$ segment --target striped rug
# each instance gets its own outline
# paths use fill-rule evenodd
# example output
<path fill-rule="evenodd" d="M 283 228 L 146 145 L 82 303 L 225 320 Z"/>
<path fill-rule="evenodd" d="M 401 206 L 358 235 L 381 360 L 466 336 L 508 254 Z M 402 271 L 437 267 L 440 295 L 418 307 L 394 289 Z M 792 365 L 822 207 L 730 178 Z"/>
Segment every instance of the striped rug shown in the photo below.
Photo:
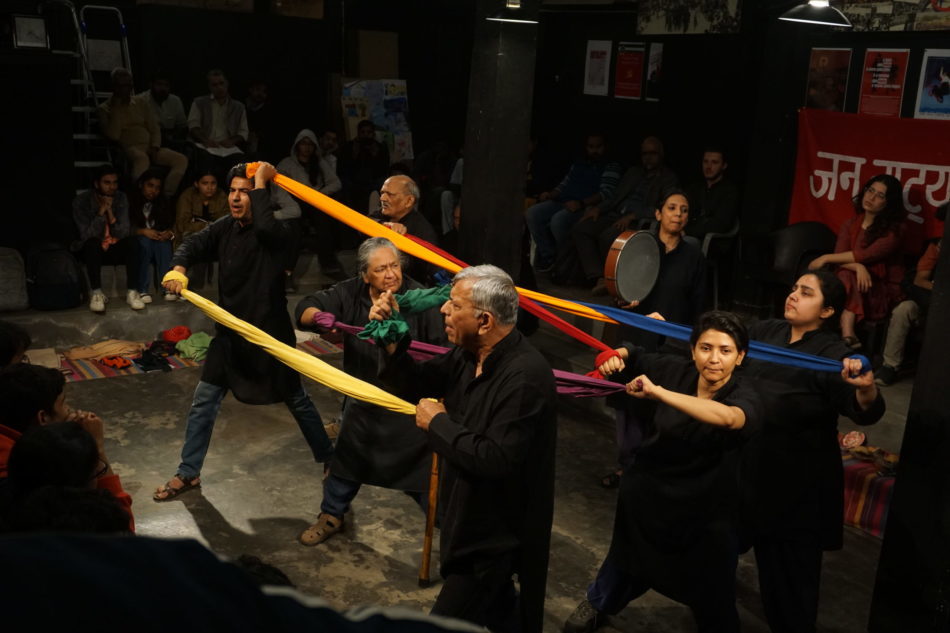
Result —
<path fill-rule="evenodd" d="M 92 379 L 141 374 L 146 373 L 134 363 L 130 366 L 122 369 L 111 368 L 93 360 L 73 360 L 61 359 L 61 367 L 67 382 L 75 382 Z M 297 348 L 316 356 L 341 353 L 342 349 L 336 345 L 319 338 L 312 341 L 305 341 L 297 344 Z M 166 358 L 171 368 L 176 369 L 201 365 L 203 361 L 196 361 L 175 355 Z"/>
<path fill-rule="evenodd" d="M 895 476 L 879 474 L 879 466 L 872 461 L 867 461 L 856 458 L 848 451 L 841 451 L 844 468 L 844 524 L 860 529 L 882 539 L 887 518 Z"/>

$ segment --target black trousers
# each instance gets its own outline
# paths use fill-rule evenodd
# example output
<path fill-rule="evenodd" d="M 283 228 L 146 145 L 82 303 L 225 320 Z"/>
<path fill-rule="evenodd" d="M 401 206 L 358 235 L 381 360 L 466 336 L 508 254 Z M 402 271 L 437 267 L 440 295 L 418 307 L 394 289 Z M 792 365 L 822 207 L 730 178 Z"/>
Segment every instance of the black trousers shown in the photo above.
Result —
<path fill-rule="evenodd" d="M 121 239 L 106 250 L 102 248 L 101 239 L 93 238 L 85 242 L 80 253 L 88 274 L 91 290 L 101 289 L 101 265 L 125 265 L 128 289 L 136 289 L 138 284 L 138 262 L 137 243 L 132 236 Z"/>
<path fill-rule="evenodd" d="M 512 578 L 513 570 L 510 557 L 477 563 L 477 569 L 465 570 L 449 573 L 445 576 L 442 589 L 430 614 L 454 617 L 485 627 L 494 633 L 513 633 L 521 630 L 519 601 Z"/>
<path fill-rule="evenodd" d="M 822 549 L 818 540 L 798 541 L 763 539 L 754 542 L 755 555 L 758 571 L 760 592 L 766 617 L 772 633 L 815 633 L 817 616 L 822 558 Z"/>

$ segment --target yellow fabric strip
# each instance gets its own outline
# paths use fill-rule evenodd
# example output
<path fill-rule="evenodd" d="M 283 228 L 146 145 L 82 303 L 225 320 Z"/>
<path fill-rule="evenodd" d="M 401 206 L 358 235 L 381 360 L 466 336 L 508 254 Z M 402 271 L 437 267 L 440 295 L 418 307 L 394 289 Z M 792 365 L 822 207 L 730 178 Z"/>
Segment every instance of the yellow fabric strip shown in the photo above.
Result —
<path fill-rule="evenodd" d="M 257 327 L 235 317 L 214 303 L 187 289 L 187 277 L 181 273 L 173 270 L 164 275 L 163 282 L 170 280 L 180 281 L 185 286 L 180 294 L 213 320 L 231 329 L 253 344 L 257 345 L 286 365 L 321 384 L 354 398 L 400 413 L 415 415 L 416 407 L 408 402 L 396 397 L 373 385 L 355 378 L 336 368 L 302 351 L 291 347 L 279 341 Z"/>
<path fill-rule="evenodd" d="M 460 266 L 453 262 L 360 213 L 353 210 L 333 199 L 282 174 L 278 174 L 273 177 L 273 182 L 290 193 L 347 225 L 371 237 L 384 237 L 390 240 L 403 252 L 455 273 L 461 270 Z M 518 288 L 519 294 L 544 304 L 575 315 L 611 323 L 616 321 L 588 307 L 534 291 Z M 247 168 L 248 177 L 252 178 L 258 167 L 258 163 L 248 163 Z"/>

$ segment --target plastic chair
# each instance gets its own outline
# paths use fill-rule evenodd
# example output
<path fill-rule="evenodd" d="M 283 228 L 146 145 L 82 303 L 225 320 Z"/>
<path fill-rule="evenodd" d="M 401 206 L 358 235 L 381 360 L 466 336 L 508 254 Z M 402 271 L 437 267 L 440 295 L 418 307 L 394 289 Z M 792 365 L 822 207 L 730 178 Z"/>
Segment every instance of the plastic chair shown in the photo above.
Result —
<path fill-rule="evenodd" d="M 836 234 L 821 222 L 800 222 L 769 233 L 768 241 L 771 251 L 771 265 L 769 269 L 754 268 L 750 277 L 773 290 L 775 286 L 781 287 L 783 291 L 788 289 L 805 269 L 811 260 L 821 255 L 833 252 L 836 240 Z M 774 302 L 770 301 L 769 305 L 771 311 Z"/>
<path fill-rule="evenodd" d="M 737 217 L 731 229 L 723 233 L 707 233 L 704 237 L 701 249 L 706 260 L 707 266 L 712 271 L 713 285 L 713 308 L 719 310 L 719 268 L 717 259 L 709 260 L 709 253 L 711 246 L 714 241 L 719 241 L 724 242 L 728 240 L 733 240 L 738 234 L 740 226 L 739 220 Z"/>

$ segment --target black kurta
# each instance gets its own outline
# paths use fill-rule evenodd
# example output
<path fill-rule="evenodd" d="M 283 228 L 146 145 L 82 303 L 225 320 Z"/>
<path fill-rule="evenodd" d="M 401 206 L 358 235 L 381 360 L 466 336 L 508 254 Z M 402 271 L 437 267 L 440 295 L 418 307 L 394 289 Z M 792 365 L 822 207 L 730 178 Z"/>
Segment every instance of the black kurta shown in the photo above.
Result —
<path fill-rule="evenodd" d="M 471 574 L 491 560 L 513 555 L 521 587 L 522 630 L 541 632 L 553 507 L 556 425 L 556 386 L 549 364 L 516 329 L 498 343 L 483 364 L 481 376 L 475 377 L 476 357 L 460 348 L 421 364 L 414 363 L 407 353 L 397 353 L 386 368 L 385 376 L 413 401 L 423 397 L 444 398 L 447 413 L 433 417 L 428 433 L 431 448 L 444 458 L 440 487 L 441 535 L 441 574 L 445 577 L 454 573 Z"/>
<path fill-rule="evenodd" d="M 294 329 L 287 311 L 284 283 L 284 263 L 288 232 L 284 225 L 274 218 L 268 189 L 256 189 L 250 192 L 253 221 L 245 226 L 229 215 L 218 220 L 201 231 L 187 237 L 172 257 L 172 266 L 183 266 L 187 269 L 200 262 L 218 261 L 219 305 L 235 316 L 263 330 L 275 338 L 293 347 L 295 343 Z M 210 345 L 201 380 L 230 389 L 239 401 L 250 404 L 269 404 L 283 401 L 300 386 L 300 379 L 297 373 L 225 326 L 216 323 L 216 334 Z"/>
<path fill-rule="evenodd" d="M 735 374 L 714 396 L 715 401 L 742 409 L 747 419 L 742 429 L 732 430 L 701 422 L 666 404 L 658 403 L 646 431 L 643 445 L 636 454 L 633 465 L 625 469 L 622 477 L 612 540 L 608 560 L 649 586 L 674 599 L 689 603 L 694 601 L 704 582 L 717 581 L 716 572 L 729 569 L 729 561 L 737 558 L 736 535 L 739 514 L 741 449 L 760 426 L 761 404 L 755 391 Z M 626 381 L 644 373 L 656 384 L 675 392 L 696 396 L 699 375 L 692 360 L 669 355 L 644 354 L 640 348 L 627 348 L 632 351 L 627 366 L 618 377 Z"/>
<path fill-rule="evenodd" d="M 666 320 L 691 326 L 704 307 L 706 288 L 705 278 L 706 270 L 706 262 L 700 249 L 681 239 L 676 248 L 668 252 L 662 252 L 657 280 L 648 296 L 632 311 L 645 315 L 658 311 Z M 633 341 L 651 351 L 655 351 L 661 339 L 660 335 L 623 325 L 620 332 L 623 339 Z M 660 242 L 661 252 L 665 247 Z"/>
<path fill-rule="evenodd" d="M 861 411 L 855 396 L 855 388 L 844 381 L 838 373 L 820 372 L 753 360 L 748 363 L 744 373 L 755 385 L 762 397 L 765 410 L 762 432 L 753 444 L 754 472 L 749 480 L 754 500 L 752 526 L 756 534 L 781 539 L 818 541 L 824 549 L 839 549 L 842 545 L 843 500 L 843 468 L 837 437 L 838 414 L 852 418 L 857 424 L 873 424 L 883 415 L 885 407 L 880 391 L 877 399 L 867 411 Z M 853 354 L 837 334 L 821 329 L 809 332 L 799 341 L 790 345 L 791 326 L 784 320 L 775 319 L 758 322 L 750 328 L 750 335 L 754 340 L 837 360 Z"/>
<path fill-rule="evenodd" d="M 415 426 L 414 416 L 392 412 L 377 406 L 348 398 L 345 404 L 342 423 L 331 465 L 333 474 L 352 481 L 402 490 L 421 491 L 428 489 L 428 476 L 431 460 L 426 433 Z M 297 304 L 295 311 L 297 323 L 305 310 L 311 307 L 334 315 L 338 321 L 353 325 L 363 325 L 368 322 L 371 303 L 368 285 L 358 276 L 339 283 L 328 289 L 306 297 Z M 378 386 L 384 386 L 378 378 L 379 350 L 374 344 L 348 335 L 344 342 L 343 370 L 355 377 Z M 420 314 L 405 315 L 413 339 L 435 344 L 444 344 L 445 340 L 442 318 L 437 307 Z M 405 276 L 404 282 L 398 293 L 422 286 Z"/>

